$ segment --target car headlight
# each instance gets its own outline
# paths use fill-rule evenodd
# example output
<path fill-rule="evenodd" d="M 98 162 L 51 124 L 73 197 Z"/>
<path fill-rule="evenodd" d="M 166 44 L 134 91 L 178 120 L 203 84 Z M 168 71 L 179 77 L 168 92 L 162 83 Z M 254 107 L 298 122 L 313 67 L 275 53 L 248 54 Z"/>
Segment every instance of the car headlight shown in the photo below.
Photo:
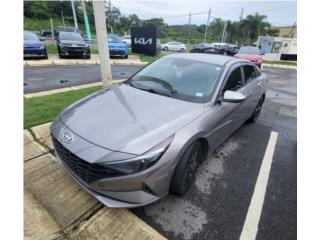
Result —
<path fill-rule="evenodd" d="M 114 162 L 111 162 L 103 163 L 103 165 L 117 172 L 121 175 L 125 175 L 132 174 L 143 171 L 144 170 L 154 165 L 161 157 L 170 145 L 175 135 L 171 135 L 170 137 L 163 141 L 162 142 L 143 154 L 139 156 L 132 159 Z"/>

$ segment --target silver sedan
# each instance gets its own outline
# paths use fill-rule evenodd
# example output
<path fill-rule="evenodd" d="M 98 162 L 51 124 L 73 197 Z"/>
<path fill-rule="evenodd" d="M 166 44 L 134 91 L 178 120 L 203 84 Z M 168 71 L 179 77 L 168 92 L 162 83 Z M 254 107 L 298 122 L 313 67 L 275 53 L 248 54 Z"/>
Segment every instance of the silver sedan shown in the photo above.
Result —
<path fill-rule="evenodd" d="M 257 121 L 266 93 L 266 78 L 255 65 L 248 61 L 226 56 L 194 53 L 192 54 L 176 54 L 165 56 L 142 69 L 122 84 L 98 91 L 69 106 L 57 117 L 51 127 L 52 138 L 57 156 L 63 167 L 84 189 L 108 207 L 135 207 L 145 205 L 156 201 L 170 193 L 183 195 L 193 182 L 198 166 L 220 144 L 244 123 Z"/>

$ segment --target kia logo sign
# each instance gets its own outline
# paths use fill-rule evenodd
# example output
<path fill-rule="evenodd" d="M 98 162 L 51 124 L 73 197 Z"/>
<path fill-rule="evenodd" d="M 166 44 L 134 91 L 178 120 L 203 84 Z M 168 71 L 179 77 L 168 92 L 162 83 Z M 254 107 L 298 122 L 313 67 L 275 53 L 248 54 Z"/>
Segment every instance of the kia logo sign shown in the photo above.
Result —
<path fill-rule="evenodd" d="M 133 53 L 141 53 L 147 55 L 156 55 L 160 50 L 160 40 L 159 38 L 160 34 L 157 28 L 155 27 L 132 27 L 131 30 L 131 48 Z"/>
<path fill-rule="evenodd" d="M 151 45 L 152 43 L 152 38 L 150 38 L 146 40 L 144 39 L 146 38 L 136 38 L 138 37 L 134 38 L 134 43 L 137 44 L 147 45 L 147 44 Z"/>

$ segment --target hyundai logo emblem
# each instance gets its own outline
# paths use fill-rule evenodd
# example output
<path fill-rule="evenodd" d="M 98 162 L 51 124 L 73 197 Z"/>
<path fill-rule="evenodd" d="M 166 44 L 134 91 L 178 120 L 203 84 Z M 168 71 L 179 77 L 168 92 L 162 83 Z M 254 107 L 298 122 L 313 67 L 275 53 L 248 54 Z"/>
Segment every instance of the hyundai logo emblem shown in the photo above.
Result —
<path fill-rule="evenodd" d="M 65 132 L 62 137 L 63 141 L 66 143 L 72 143 L 70 142 L 74 141 L 74 135 L 68 132 Z"/>

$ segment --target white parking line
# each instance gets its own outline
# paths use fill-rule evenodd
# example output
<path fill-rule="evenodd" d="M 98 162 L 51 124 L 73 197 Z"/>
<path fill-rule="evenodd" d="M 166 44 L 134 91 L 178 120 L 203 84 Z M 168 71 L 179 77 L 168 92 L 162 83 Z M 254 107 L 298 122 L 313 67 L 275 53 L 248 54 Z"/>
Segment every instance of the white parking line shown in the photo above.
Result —
<path fill-rule="evenodd" d="M 254 190 L 253 196 L 252 196 L 250 204 L 242 231 L 240 236 L 240 240 L 255 240 L 257 232 L 265 196 L 267 186 L 273 157 L 278 136 L 277 132 L 272 131 L 269 140 L 265 153 L 260 169 L 259 173 Z"/>

